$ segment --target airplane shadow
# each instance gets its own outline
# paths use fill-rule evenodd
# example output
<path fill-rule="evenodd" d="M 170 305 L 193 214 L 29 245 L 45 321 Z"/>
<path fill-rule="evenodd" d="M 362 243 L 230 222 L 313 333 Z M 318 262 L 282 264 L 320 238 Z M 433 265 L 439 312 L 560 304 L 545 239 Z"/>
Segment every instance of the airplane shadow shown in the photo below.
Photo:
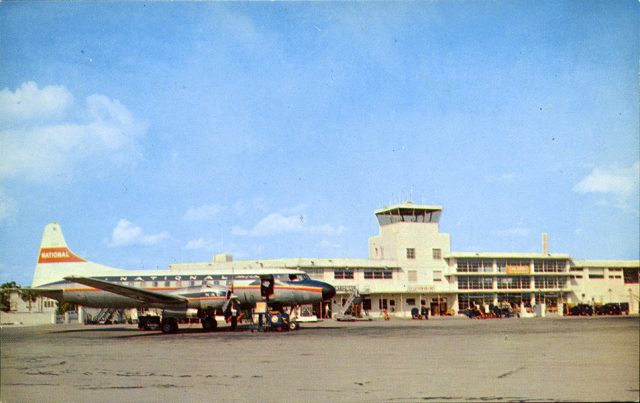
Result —
<path fill-rule="evenodd" d="M 134 331 L 138 330 L 133 328 L 113 327 L 108 327 L 100 328 L 94 327 L 96 328 L 87 328 L 75 329 L 61 330 L 51 331 L 50 333 L 54 334 L 77 333 L 102 332 L 127 332 Z"/>
<path fill-rule="evenodd" d="M 93 327 L 74 329 L 58 330 L 49 332 L 53 334 L 85 334 L 98 333 L 111 334 L 115 338 L 163 337 L 173 337 L 183 335 L 231 335 L 236 334 L 267 333 L 284 334 L 291 333 L 300 334 L 309 333 L 320 333 L 331 330 L 340 329 L 340 327 L 329 326 L 317 327 L 302 327 L 298 330 L 292 332 L 288 331 L 278 331 L 274 329 L 266 328 L 259 329 L 257 325 L 247 324 L 240 324 L 236 330 L 232 331 L 227 327 L 220 327 L 214 331 L 205 331 L 201 328 L 193 327 L 185 327 L 181 328 L 175 333 L 167 334 L 163 333 L 159 330 L 143 330 L 131 327 Z"/>

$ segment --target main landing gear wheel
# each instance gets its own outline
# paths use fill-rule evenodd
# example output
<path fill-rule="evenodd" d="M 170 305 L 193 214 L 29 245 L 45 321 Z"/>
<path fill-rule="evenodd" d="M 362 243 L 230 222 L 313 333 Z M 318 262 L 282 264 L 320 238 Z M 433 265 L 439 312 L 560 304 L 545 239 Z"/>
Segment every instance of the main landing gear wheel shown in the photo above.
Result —
<path fill-rule="evenodd" d="M 178 324 L 176 318 L 167 318 L 162 320 L 161 327 L 161 331 L 164 333 L 175 333 L 178 329 Z"/>
<path fill-rule="evenodd" d="M 214 331 L 217 327 L 217 322 L 214 318 L 209 316 L 202 319 L 202 326 L 204 330 L 204 331 L 209 332 Z"/>

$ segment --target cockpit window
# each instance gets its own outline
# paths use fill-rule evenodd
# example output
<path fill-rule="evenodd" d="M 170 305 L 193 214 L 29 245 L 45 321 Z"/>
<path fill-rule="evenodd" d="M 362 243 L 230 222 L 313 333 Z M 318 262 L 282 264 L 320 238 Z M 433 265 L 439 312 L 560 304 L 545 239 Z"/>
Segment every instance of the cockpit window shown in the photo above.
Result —
<path fill-rule="evenodd" d="M 289 276 L 289 280 L 294 282 L 298 282 L 306 280 L 308 280 L 311 278 L 306 274 L 290 274 Z"/>

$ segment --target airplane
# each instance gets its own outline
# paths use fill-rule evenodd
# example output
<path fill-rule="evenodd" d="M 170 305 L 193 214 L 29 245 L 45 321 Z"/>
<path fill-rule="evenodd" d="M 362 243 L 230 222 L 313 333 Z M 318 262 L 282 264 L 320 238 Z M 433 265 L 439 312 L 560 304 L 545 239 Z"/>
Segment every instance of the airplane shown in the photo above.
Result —
<path fill-rule="evenodd" d="M 195 310 L 205 331 L 214 331 L 217 326 L 215 315 L 216 310 L 225 310 L 230 303 L 237 303 L 244 308 L 255 307 L 257 302 L 264 302 L 277 309 L 298 304 L 312 304 L 332 298 L 335 294 L 335 288 L 327 283 L 311 279 L 306 273 L 300 270 L 281 268 L 224 269 L 201 268 L 189 270 L 129 270 L 114 268 L 89 261 L 73 253 L 68 247 L 59 224 L 51 223 L 45 226 L 34 276 L 30 290 L 36 293 L 53 299 L 90 307 L 109 308 L 159 308 L 163 310 L 160 329 L 166 334 L 178 331 L 178 319 Z"/>

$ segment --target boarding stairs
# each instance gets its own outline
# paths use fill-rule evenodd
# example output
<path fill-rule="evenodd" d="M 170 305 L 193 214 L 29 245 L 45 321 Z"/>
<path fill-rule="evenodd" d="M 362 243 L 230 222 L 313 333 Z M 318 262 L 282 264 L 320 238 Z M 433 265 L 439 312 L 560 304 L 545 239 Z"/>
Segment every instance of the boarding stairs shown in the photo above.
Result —
<path fill-rule="evenodd" d="M 358 289 L 354 289 L 345 302 L 341 310 L 338 314 L 334 315 L 334 318 L 339 321 L 351 321 L 364 320 L 368 321 L 373 320 L 369 317 L 359 318 L 354 314 L 346 315 L 352 309 L 354 304 L 358 304 L 362 302 L 362 298 L 359 293 Z"/>
<path fill-rule="evenodd" d="M 106 323 L 107 321 L 112 319 L 113 315 L 117 312 L 117 308 L 104 308 L 99 311 L 99 312 L 94 319 L 95 323 Z"/>
<path fill-rule="evenodd" d="M 339 314 L 343 316 L 351 309 L 354 302 L 359 296 L 359 292 L 356 288 L 349 296 L 343 307 Z"/>

